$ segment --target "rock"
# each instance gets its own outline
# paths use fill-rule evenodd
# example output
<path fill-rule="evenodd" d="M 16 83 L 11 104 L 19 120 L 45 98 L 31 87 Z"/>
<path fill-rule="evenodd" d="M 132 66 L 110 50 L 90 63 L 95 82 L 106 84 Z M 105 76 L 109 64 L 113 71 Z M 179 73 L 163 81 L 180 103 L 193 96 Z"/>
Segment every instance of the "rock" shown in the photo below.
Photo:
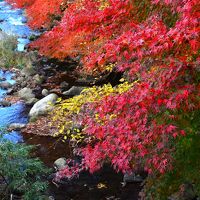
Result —
<path fill-rule="evenodd" d="M 86 89 L 83 87 L 73 86 L 67 91 L 63 92 L 63 95 L 70 96 L 75 96 L 80 94 L 83 89 Z"/>
<path fill-rule="evenodd" d="M 8 130 L 13 131 L 11 130 L 17 131 L 21 130 L 21 129 L 26 127 L 26 124 L 20 123 L 13 123 L 9 125 Z"/>
<path fill-rule="evenodd" d="M 18 194 L 15 194 L 11 193 L 10 196 L 10 198 L 8 199 L 13 200 L 21 200 L 22 199 L 22 195 Z"/>
<path fill-rule="evenodd" d="M 5 81 L 7 79 L 4 77 L 0 77 L 0 81 Z"/>
<path fill-rule="evenodd" d="M 37 101 L 38 103 L 38 99 L 36 98 L 32 98 L 30 99 L 25 102 L 27 106 L 28 105 L 31 106 L 35 104 Z"/>
<path fill-rule="evenodd" d="M 42 91 L 42 95 L 45 96 L 47 96 L 49 93 L 47 89 L 43 89 Z"/>
<path fill-rule="evenodd" d="M 13 94 L 14 90 L 11 88 L 7 90 L 7 95 L 9 95 Z"/>
<path fill-rule="evenodd" d="M 21 74 L 27 76 L 25 77 L 29 77 L 35 74 L 36 73 L 34 68 L 32 67 L 34 66 L 28 66 L 30 67 L 26 67 L 22 69 Z"/>
<path fill-rule="evenodd" d="M 40 74 L 36 74 L 33 78 L 33 81 L 37 84 L 42 84 L 44 80 L 44 77 L 39 75 Z"/>
<path fill-rule="evenodd" d="M 48 199 L 46 200 L 54 200 L 56 199 L 52 196 L 48 196 Z"/>
<path fill-rule="evenodd" d="M 44 65 L 43 69 L 44 71 L 48 71 L 52 70 L 52 67 L 48 65 Z"/>
<path fill-rule="evenodd" d="M 20 86 L 22 88 L 28 87 L 27 86 L 27 81 L 25 81 L 21 83 Z"/>
<path fill-rule="evenodd" d="M 41 199 L 44 200 L 54 200 L 56 199 L 52 196 L 43 195 L 42 197 L 41 195 Z"/>
<path fill-rule="evenodd" d="M 12 84 L 6 81 L 0 83 L 0 88 L 4 89 L 8 89 L 12 87 Z"/>
<path fill-rule="evenodd" d="M 61 91 L 67 91 L 65 90 L 69 89 L 69 83 L 68 83 L 65 81 L 60 84 Z"/>
<path fill-rule="evenodd" d="M 28 101 L 36 97 L 35 96 L 33 93 L 32 89 L 26 87 L 24 88 L 19 91 L 18 91 L 17 95 L 21 98 L 26 101 Z"/>
<path fill-rule="evenodd" d="M 22 18 L 22 23 L 27 23 L 27 19 L 26 18 Z"/>
<path fill-rule="evenodd" d="M 56 170 L 58 171 L 64 169 L 67 165 L 66 158 L 62 157 L 62 158 L 57 159 L 54 163 L 53 165 Z"/>
<path fill-rule="evenodd" d="M 25 78 L 21 76 L 17 78 L 16 81 L 19 85 L 20 84 L 25 81 Z"/>
<path fill-rule="evenodd" d="M 133 171 L 131 174 L 125 173 L 123 178 L 123 182 L 122 185 L 125 186 L 126 186 L 127 183 L 142 182 L 144 180 L 140 175 L 136 175 Z"/>
<path fill-rule="evenodd" d="M 179 191 L 175 193 L 168 198 L 168 200 L 192 200 L 196 198 L 197 197 L 193 187 L 192 184 L 182 184 L 179 189 Z"/>
<path fill-rule="evenodd" d="M 46 115 L 47 113 L 53 109 L 54 103 L 55 105 L 57 98 L 58 100 L 58 96 L 55 94 L 49 94 L 49 95 L 40 100 L 36 103 L 34 105 L 31 109 L 29 113 L 29 115 L 32 119 L 32 117 L 37 117 L 42 115 Z"/>
<path fill-rule="evenodd" d="M 11 103 L 9 101 L 3 100 L 1 101 L 0 102 L 0 106 L 7 107 L 11 106 Z"/>

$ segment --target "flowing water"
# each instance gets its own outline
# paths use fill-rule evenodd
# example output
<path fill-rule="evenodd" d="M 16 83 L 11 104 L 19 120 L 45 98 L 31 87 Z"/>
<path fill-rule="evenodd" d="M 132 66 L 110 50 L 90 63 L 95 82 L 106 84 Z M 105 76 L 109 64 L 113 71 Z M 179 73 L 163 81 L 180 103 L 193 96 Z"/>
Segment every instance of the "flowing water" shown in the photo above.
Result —
<path fill-rule="evenodd" d="M 108 167 L 104 167 L 101 171 L 93 175 L 89 175 L 88 173 L 83 174 L 80 178 L 73 183 L 56 188 L 54 184 L 50 184 L 50 188 L 49 195 L 54 196 L 56 200 L 101 200 L 105 199 L 110 200 L 138 200 L 138 193 L 141 188 L 138 184 L 131 184 L 124 188 L 121 187 L 121 182 L 123 178 L 123 174 L 117 174 L 112 170 Z M 28 144 L 35 145 L 38 147 L 35 155 L 39 157 L 47 166 L 52 167 L 53 163 L 57 158 L 70 156 L 71 152 L 70 148 L 65 144 L 56 140 L 56 139 L 49 137 L 42 137 L 34 135 L 25 134 L 23 135 L 19 132 L 13 131 L 2 135 L 6 138 L 15 143 L 20 142 L 24 142 Z M 23 51 L 25 46 L 29 41 L 28 37 L 33 34 L 38 34 L 31 30 L 26 24 L 26 19 L 24 15 L 22 10 L 18 9 L 12 9 L 11 5 L 10 5 L 5 2 L 0 0 L 0 29 L 8 34 L 16 36 L 18 39 L 18 51 Z M 8 126 L 12 123 L 27 123 L 28 119 L 25 105 L 21 103 L 17 103 L 7 107 L 0 107 L 0 133 Z M 10 84 L 15 84 L 15 81 L 11 78 L 15 75 L 9 72 L 5 72 L 0 70 L 0 79 L 5 78 Z M 0 88 L 0 101 L 6 96 L 7 91 Z M 102 183 L 101 187 L 98 188 L 98 183 Z"/>
<path fill-rule="evenodd" d="M 26 118 L 24 114 L 25 106 L 21 103 L 16 103 L 11 106 L 7 107 L 0 107 L 0 128 L 1 132 L 5 132 L 4 131 L 8 125 L 9 125 L 12 123 L 26 123 L 27 121 L 27 116 Z M 6 138 L 12 141 L 13 142 L 19 142 L 23 141 L 23 139 L 20 133 L 15 131 L 12 131 L 12 132 L 4 134 L 4 138 Z M 0 78 L 5 78 L 8 83 L 14 84 L 15 82 L 16 81 L 12 80 L 13 73 L 0 71 Z M 3 99 L 6 94 L 6 90 L 4 90 L 0 88 L 0 99 L 3 100 Z"/>
<path fill-rule="evenodd" d="M 39 33 L 36 32 L 31 30 L 26 24 L 27 21 L 25 16 L 23 14 L 23 10 L 19 9 L 12 9 L 12 6 L 7 3 L 4 1 L 0 0 L 0 29 L 7 34 L 16 36 L 18 39 L 18 48 L 17 46 L 18 51 L 23 51 L 25 46 L 25 45 L 29 43 L 29 39 L 28 39 L 31 35 L 35 35 Z"/>

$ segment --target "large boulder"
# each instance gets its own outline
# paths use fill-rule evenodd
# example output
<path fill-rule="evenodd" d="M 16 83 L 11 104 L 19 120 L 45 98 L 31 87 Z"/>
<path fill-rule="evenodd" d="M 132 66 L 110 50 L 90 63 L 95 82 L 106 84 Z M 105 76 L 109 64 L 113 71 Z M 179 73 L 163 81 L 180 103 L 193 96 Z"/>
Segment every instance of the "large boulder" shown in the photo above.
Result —
<path fill-rule="evenodd" d="M 35 98 L 35 94 L 34 96 L 32 89 L 26 87 L 24 88 L 17 92 L 19 93 L 17 95 L 21 98 L 26 101 L 28 101 L 33 98 Z"/>
<path fill-rule="evenodd" d="M 58 98 L 59 97 L 55 94 L 49 94 L 49 95 L 45 97 L 37 102 L 36 102 L 32 108 L 29 113 L 29 117 L 33 118 L 44 115 L 48 114 L 48 112 L 52 110 L 54 105 L 56 102 Z"/>

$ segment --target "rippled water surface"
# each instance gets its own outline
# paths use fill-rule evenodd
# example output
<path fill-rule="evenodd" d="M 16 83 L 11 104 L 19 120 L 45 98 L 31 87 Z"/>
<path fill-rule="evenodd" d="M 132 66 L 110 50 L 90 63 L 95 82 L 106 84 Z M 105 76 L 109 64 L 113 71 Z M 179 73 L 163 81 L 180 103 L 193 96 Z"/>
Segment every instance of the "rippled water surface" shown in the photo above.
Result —
<path fill-rule="evenodd" d="M 16 103 L 11 106 L 7 107 L 1 107 L 0 105 L 0 128 L 1 132 L 4 132 L 6 128 L 7 127 L 12 123 L 25 123 L 27 122 L 27 118 L 24 113 L 25 108 L 23 104 L 21 103 Z M 4 138 L 6 138 L 12 141 L 13 142 L 18 142 L 23 140 L 22 136 L 18 132 L 12 131 L 12 132 L 4 134 Z M 12 79 L 13 75 L 13 73 L 0 71 L 0 79 L 5 78 L 7 82 L 12 83 L 10 84 L 15 84 L 15 81 Z M 0 99 L 3 100 L 3 99 L 6 94 L 6 90 L 4 90 L 0 88 Z M 0 82 L 2 82 L 1 80 Z"/>

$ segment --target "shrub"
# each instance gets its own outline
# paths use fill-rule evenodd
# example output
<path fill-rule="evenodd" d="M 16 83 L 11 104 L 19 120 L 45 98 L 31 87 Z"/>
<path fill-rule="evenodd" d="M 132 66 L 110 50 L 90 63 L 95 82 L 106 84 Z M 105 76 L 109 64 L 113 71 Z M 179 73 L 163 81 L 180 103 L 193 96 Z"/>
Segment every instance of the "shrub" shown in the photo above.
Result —
<path fill-rule="evenodd" d="M 55 136 L 59 135 L 63 135 L 64 140 L 71 139 L 74 141 L 79 142 L 83 141 L 84 136 L 82 134 L 80 129 L 76 127 L 80 122 L 80 118 L 84 118 L 84 116 L 81 117 L 81 113 L 83 113 L 83 110 L 86 105 L 87 104 L 92 103 L 98 101 L 103 98 L 110 95 L 116 95 L 127 91 L 131 88 L 132 84 L 127 82 L 125 82 L 115 87 L 112 87 L 111 84 L 107 84 L 100 87 L 96 86 L 91 87 L 93 88 L 88 88 L 83 90 L 80 95 L 74 97 L 69 99 L 60 101 L 59 103 L 54 110 L 52 114 L 52 125 L 56 127 L 57 127 L 58 131 L 55 135 Z"/>
<path fill-rule="evenodd" d="M 3 191 L 1 191 L 0 195 L 1 199 L 6 199 L 12 194 L 10 193 L 15 193 L 22 194 L 24 200 L 38 200 L 43 198 L 41 196 L 47 188 L 47 182 L 43 180 L 43 176 L 49 172 L 44 166 L 39 159 L 35 158 L 31 158 L 30 152 L 33 148 L 32 146 L 28 146 L 24 144 L 15 144 L 8 141 L 2 141 L 1 139 L 0 146 L 0 173 L 1 181 L 4 182 L 5 187 Z"/>

